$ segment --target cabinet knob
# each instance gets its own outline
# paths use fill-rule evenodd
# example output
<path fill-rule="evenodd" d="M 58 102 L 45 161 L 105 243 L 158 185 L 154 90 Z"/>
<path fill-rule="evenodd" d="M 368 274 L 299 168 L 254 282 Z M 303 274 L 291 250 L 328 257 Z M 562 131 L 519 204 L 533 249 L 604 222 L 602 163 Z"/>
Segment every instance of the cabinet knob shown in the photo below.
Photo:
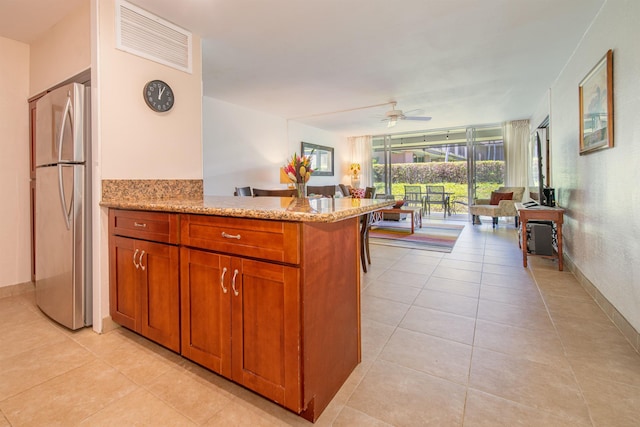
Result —
<path fill-rule="evenodd" d="M 141 268 L 143 271 L 147 269 L 146 268 L 143 264 L 142 262 L 143 260 L 143 256 L 145 255 L 145 251 L 143 250 L 140 255 L 139 259 L 139 263 Z"/>
<path fill-rule="evenodd" d="M 142 223 L 134 222 L 134 226 L 137 227 L 142 228 L 146 228 L 147 226 L 147 224 L 146 223 Z"/>

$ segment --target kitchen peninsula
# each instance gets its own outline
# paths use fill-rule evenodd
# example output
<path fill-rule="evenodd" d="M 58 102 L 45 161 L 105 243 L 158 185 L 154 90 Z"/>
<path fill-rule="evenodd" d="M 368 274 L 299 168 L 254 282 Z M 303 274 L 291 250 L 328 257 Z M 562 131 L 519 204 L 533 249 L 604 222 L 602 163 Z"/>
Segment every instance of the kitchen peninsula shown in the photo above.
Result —
<path fill-rule="evenodd" d="M 311 421 L 316 420 L 360 361 L 360 291 L 359 238 L 360 216 L 391 205 L 394 201 L 362 199 L 306 199 L 267 197 L 205 197 L 199 198 L 156 199 L 140 198 L 103 198 L 101 205 L 109 208 L 110 314 L 114 321 L 175 351 L 187 358 L 289 409 Z"/>

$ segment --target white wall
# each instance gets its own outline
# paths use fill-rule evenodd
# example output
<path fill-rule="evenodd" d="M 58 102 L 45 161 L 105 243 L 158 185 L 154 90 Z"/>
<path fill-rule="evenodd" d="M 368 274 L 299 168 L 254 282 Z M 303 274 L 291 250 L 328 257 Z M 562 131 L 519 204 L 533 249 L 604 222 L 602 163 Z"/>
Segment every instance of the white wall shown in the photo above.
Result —
<path fill-rule="evenodd" d="M 91 42 L 90 31 L 91 27 L 90 14 L 90 1 L 86 0 L 84 5 L 68 15 L 43 34 L 31 44 L 30 85 L 30 96 L 34 96 L 62 82 L 91 67 Z"/>
<path fill-rule="evenodd" d="M 30 180 L 29 169 L 29 107 L 27 102 L 29 91 L 29 45 L 0 37 L 0 102 L 0 199 L 2 203 L 0 214 L 0 287 L 27 282 L 31 280 L 31 249 L 29 184 Z"/>
<path fill-rule="evenodd" d="M 94 329 L 101 332 L 103 321 L 109 314 L 108 227 L 107 210 L 96 205 L 100 201 L 99 184 L 102 179 L 202 179 L 202 101 L 201 44 L 199 36 L 194 34 L 192 39 L 193 57 L 193 73 L 188 73 L 115 49 L 115 0 L 93 0 L 95 5 L 92 30 L 94 42 L 92 65 L 93 100 L 94 187 L 94 248 Z M 175 105 L 168 113 L 157 113 L 148 108 L 142 96 L 143 88 L 146 82 L 157 79 L 162 80 L 171 86 L 175 95 Z"/>
<path fill-rule="evenodd" d="M 636 46 L 640 36 L 640 2 L 633 0 L 608 0 L 563 71 L 551 88 L 551 132 L 552 184 L 556 189 L 557 202 L 566 209 L 563 233 L 566 254 L 580 270 L 636 329 L 640 332 L 640 228 L 637 223 L 640 212 L 640 192 L 637 187 L 640 179 L 640 86 L 637 81 L 640 70 L 640 52 Z M 614 148 L 578 156 L 579 145 L 578 86 L 583 78 L 610 48 L 613 49 L 614 85 Z"/>
<path fill-rule="evenodd" d="M 203 97 L 203 161 L 204 191 L 206 195 L 232 195 L 235 187 L 247 186 L 269 189 L 285 187 L 279 181 L 279 169 L 294 152 L 300 153 L 301 141 L 334 147 L 335 165 L 335 175 L 326 177 L 312 176 L 309 183 L 315 185 L 346 183 L 350 151 L 345 138 L 322 130 L 286 120 L 282 118 L 242 107 L 209 97 Z"/>
<path fill-rule="evenodd" d="M 99 23 L 98 46 L 99 109 L 98 114 L 102 179 L 202 179 L 202 89 L 200 37 L 193 35 L 193 74 L 186 73 L 128 53 L 115 48 L 115 9 L 114 0 L 103 0 L 99 3 L 98 14 Z M 168 113 L 155 113 L 147 106 L 142 96 L 143 86 L 149 81 L 156 79 L 163 80 L 171 86 L 175 95 L 175 105 Z"/>

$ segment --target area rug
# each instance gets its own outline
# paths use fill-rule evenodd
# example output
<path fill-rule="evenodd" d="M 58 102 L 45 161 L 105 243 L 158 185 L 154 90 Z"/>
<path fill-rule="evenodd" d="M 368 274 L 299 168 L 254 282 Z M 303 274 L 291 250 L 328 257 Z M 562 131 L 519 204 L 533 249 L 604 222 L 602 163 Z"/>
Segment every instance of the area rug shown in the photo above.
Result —
<path fill-rule="evenodd" d="M 416 228 L 414 234 L 410 234 L 410 230 L 406 228 L 389 227 L 385 227 L 381 224 L 371 229 L 369 235 L 371 244 L 375 244 L 415 249 L 443 252 L 450 253 L 465 225 L 441 224 L 431 224 L 423 224 L 423 228 Z"/>

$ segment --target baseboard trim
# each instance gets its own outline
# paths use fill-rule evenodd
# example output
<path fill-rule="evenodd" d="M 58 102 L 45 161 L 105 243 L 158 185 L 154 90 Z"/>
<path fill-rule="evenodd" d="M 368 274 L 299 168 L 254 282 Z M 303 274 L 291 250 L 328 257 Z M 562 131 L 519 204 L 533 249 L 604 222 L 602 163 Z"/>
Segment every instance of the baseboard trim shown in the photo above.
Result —
<path fill-rule="evenodd" d="M 578 282 L 593 299 L 606 315 L 622 333 L 632 346 L 636 352 L 640 353 L 640 334 L 626 319 L 617 309 L 581 271 L 570 258 L 564 253 L 564 266 L 572 272 Z"/>
<path fill-rule="evenodd" d="M 35 291 L 35 286 L 34 282 L 29 281 L 28 282 L 24 282 L 18 284 L 0 287 L 0 298 L 9 297 Z"/>

